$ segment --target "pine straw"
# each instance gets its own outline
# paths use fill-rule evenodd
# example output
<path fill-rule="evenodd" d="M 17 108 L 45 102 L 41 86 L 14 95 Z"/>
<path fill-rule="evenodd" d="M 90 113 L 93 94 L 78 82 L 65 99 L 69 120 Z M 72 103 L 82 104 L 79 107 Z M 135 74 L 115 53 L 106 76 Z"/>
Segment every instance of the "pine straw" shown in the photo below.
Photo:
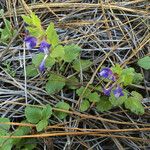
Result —
<path fill-rule="evenodd" d="M 48 126 L 46 130 L 42 134 L 35 133 L 24 136 L 24 138 L 35 137 L 40 139 L 39 149 L 43 149 L 46 145 L 48 149 L 73 149 L 77 150 L 86 149 L 92 150 L 107 149 L 147 149 L 150 147 L 149 142 L 150 128 L 150 115 L 149 110 L 150 106 L 149 93 L 150 89 L 148 86 L 150 85 L 149 81 L 150 74 L 137 66 L 136 63 L 138 59 L 146 55 L 150 55 L 149 46 L 150 41 L 149 22 L 148 1 L 144 0 L 121 1 L 99 2 L 98 4 L 97 0 L 69 0 L 63 1 L 56 0 L 53 2 L 46 0 L 37 0 L 30 2 L 26 0 L 19 0 L 19 2 L 15 0 L 2 0 L 0 4 L 6 12 L 4 16 L 10 19 L 13 25 L 18 31 L 17 35 L 13 37 L 7 46 L 0 45 L 0 84 L 1 116 L 10 118 L 12 122 L 7 124 L 15 126 L 31 126 L 34 131 L 35 126 L 31 124 L 23 124 L 18 122 L 24 118 L 24 109 L 26 105 L 35 105 L 35 107 L 40 107 L 44 104 L 50 103 L 53 106 L 62 99 L 67 102 L 72 106 L 72 109 L 68 111 L 69 117 L 63 121 L 55 118 L 54 125 Z M 76 104 L 81 100 L 76 98 L 74 93 L 65 93 L 65 90 L 54 95 L 48 95 L 45 90 L 44 87 L 46 80 L 45 75 L 40 75 L 37 77 L 30 79 L 26 78 L 25 70 L 25 66 L 31 63 L 31 59 L 34 54 L 38 52 L 36 48 L 32 52 L 24 51 L 23 40 L 23 23 L 20 16 L 23 14 L 27 14 L 32 11 L 34 11 L 41 18 L 43 27 L 47 27 L 50 21 L 54 22 L 57 28 L 62 44 L 75 43 L 80 45 L 83 49 L 81 58 L 89 59 L 93 61 L 89 74 L 80 72 L 79 76 L 81 83 L 87 87 L 94 81 L 97 80 L 97 73 L 102 65 L 112 66 L 116 63 L 120 64 L 124 67 L 131 66 L 135 68 L 137 72 L 141 72 L 145 78 L 144 82 L 139 85 L 131 85 L 130 89 L 140 91 L 144 98 L 142 103 L 145 107 L 146 113 L 142 116 L 137 116 L 132 114 L 128 111 L 121 107 L 104 113 L 98 113 L 95 108 L 91 107 L 89 111 L 85 113 L 80 113 Z M 6 61 L 11 62 L 11 68 L 17 73 L 13 78 L 12 73 L 6 70 L 3 64 Z M 74 74 L 68 67 L 63 75 L 66 76 Z M 22 138 L 12 136 L 4 138 Z"/>

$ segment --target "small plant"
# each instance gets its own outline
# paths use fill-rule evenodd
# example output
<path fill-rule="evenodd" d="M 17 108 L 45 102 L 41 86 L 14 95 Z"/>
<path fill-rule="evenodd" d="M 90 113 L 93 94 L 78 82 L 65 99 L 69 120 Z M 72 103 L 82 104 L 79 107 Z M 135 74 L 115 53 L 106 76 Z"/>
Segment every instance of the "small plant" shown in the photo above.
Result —
<path fill-rule="evenodd" d="M 31 134 L 32 131 L 35 130 L 35 132 L 40 132 L 46 129 L 46 128 L 49 124 L 49 120 L 52 116 L 53 115 L 57 116 L 59 119 L 63 119 L 67 117 L 67 113 L 63 112 L 59 112 L 62 110 L 69 110 L 70 107 L 69 104 L 68 104 L 64 102 L 58 102 L 55 107 L 56 108 L 61 110 L 59 111 L 55 110 L 53 113 L 52 108 L 49 104 L 48 106 L 48 104 L 41 107 L 29 106 L 28 105 L 25 109 L 25 120 L 24 120 L 20 123 L 30 123 L 35 125 L 36 127 L 36 131 L 35 129 L 27 126 L 21 126 L 12 131 L 11 130 L 11 126 L 9 125 L 10 120 L 7 118 L 0 118 L 0 136 L 20 136 Z M 0 150 L 10 150 L 13 148 L 17 149 L 15 150 L 24 149 L 32 150 L 35 148 L 36 148 L 37 143 L 36 139 L 24 139 L 20 138 L 16 139 L 2 138 L 0 137 Z M 4 123 L 8 122 L 7 123 L 9 124 L 3 124 Z"/>
<path fill-rule="evenodd" d="M 9 73 L 12 77 L 14 77 L 16 73 L 16 71 L 12 69 L 11 64 L 11 62 L 7 62 L 7 61 L 3 63 L 4 67 L 3 67 L 5 71 Z"/>
<path fill-rule="evenodd" d="M 24 149 L 33 150 L 36 146 L 36 139 L 25 139 L 27 140 L 23 139 L 19 138 L 20 139 L 2 138 L 0 137 L 0 150 L 11 150 L 13 148 L 17 149 L 15 150 Z M 8 124 L 1 124 L 0 127 L 0 136 L 20 136 L 26 135 L 31 133 L 31 128 L 29 127 L 22 126 L 21 128 L 21 126 L 17 128 L 13 131 L 11 131 L 11 126 Z M 5 122 L 9 123 L 11 121 L 7 118 L 0 118 L 0 123 L 7 123 Z M 25 121 L 21 122 L 23 123 L 27 122 Z M 31 144 L 28 144 L 29 143 Z"/>
<path fill-rule="evenodd" d="M 111 68 L 104 68 L 100 71 L 99 75 L 105 79 L 109 79 L 111 81 L 106 81 L 106 83 L 109 82 L 106 86 L 108 88 L 103 88 L 103 92 L 105 96 L 106 101 L 108 105 L 105 105 L 108 110 L 114 107 L 124 104 L 125 107 L 134 113 L 138 115 L 139 114 L 144 114 L 144 108 L 141 103 L 142 97 L 142 95 L 135 91 L 132 91 L 131 93 L 124 89 L 123 88 L 135 82 L 135 81 L 138 82 L 143 78 L 138 78 L 139 76 L 139 74 L 135 72 L 136 71 L 132 68 L 128 68 L 122 69 L 117 63 L 116 66 L 115 66 Z M 102 111 L 107 110 L 101 107 L 103 106 L 100 106 L 100 102 L 99 101 L 97 108 L 101 111 L 102 108 Z M 137 79 L 139 80 L 134 80 Z M 107 95 L 107 99 L 106 97 Z"/>
<path fill-rule="evenodd" d="M 146 70 L 149 70 L 150 68 L 150 57 L 148 56 L 146 56 L 138 60 L 138 65 Z"/>
<path fill-rule="evenodd" d="M 31 49 L 37 47 L 39 53 L 33 56 L 32 60 L 32 64 L 27 66 L 27 75 L 30 77 L 40 74 L 47 73 L 48 79 L 47 84 L 46 82 L 45 88 L 48 94 L 54 94 L 66 87 L 69 89 L 76 90 L 77 95 L 81 98 L 81 102 L 80 109 L 81 112 L 88 110 L 93 103 L 92 106 L 96 106 L 96 109 L 101 112 L 123 105 L 128 109 L 130 109 L 133 113 L 138 114 L 144 114 L 144 109 L 141 103 L 142 97 L 139 93 L 137 94 L 141 96 L 136 96 L 124 89 L 124 87 L 136 82 L 140 82 L 142 80 L 142 76 L 140 73 L 136 73 L 132 67 L 123 69 L 117 64 L 111 68 L 102 68 L 98 75 L 106 84 L 106 86 L 99 89 L 93 88 L 95 85 L 91 88 L 89 87 L 85 89 L 84 85 L 80 85 L 78 80 L 74 75 L 72 78 L 68 78 L 62 75 L 63 69 L 68 63 L 72 69 L 77 72 L 84 71 L 88 70 L 88 69 L 93 63 L 89 60 L 84 60 L 79 58 L 81 50 L 79 46 L 72 44 L 63 46 L 60 41 L 56 31 L 54 27 L 54 23 L 50 23 L 46 30 L 42 28 L 40 19 L 33 13 L 30 14 L 32 15 L 28 16 L 23 15 L 22 17 L 26 25 L 25 27 L 29 34 L 25 37 L 25 41 L 27 49 Z M 64 109 L 69 109 L 68 104 L 62 105 L 61 102 L 55 106 Z M 61 115 L 61 112 L 58 112 L 57 114 L 62 120 L 65 115 Z M 46 119 L 39 124 L 47 124 Z M 135 109 L 130 107 L 129 103 L 132 104 Z"/>
<path fill-rule="evenodd" d="M 16 34 L 17 30 L 12 29 L 11 22 L 9 20 L 5 19 L 4 14 L 4 12 L 1 8 L 0 12 L 0 16 L 2 16 L 4 23 L 4 27 L 2 28 L 0 28 L 0 43 L 7 44 L 12 37 Z"/>

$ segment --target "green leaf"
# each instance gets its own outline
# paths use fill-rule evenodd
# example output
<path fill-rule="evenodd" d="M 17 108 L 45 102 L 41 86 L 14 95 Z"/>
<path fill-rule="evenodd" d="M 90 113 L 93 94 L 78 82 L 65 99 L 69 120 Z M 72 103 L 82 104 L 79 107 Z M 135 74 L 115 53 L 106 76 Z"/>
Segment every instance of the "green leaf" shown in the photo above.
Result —
<path fill-rule="evenodd" d="M 41 22 L 37 15 L 34 14 L 36 13 L 31 13 L 30 16 L 28 16 L 22 15 L 22 17 L 24 21 L 24 22 L 28 24 L 28 26 L 26 26 L 26 28 L 29 32 L 30 36 L 33 36 L 38 38 L 39 37 L 45 36 L 43 35 L 45 34 L 44 31 L 41 26 Z"/>
<path fill-rule="evenodd" d="M 120 76 L 122 72 L 123 69 L 121 68 L 119 64 L 117 64 L 111 68 L 112 72 L 118 74 L 118 76 Z"/>
<path fill-rule="evenodd" d="M 78 46 L 74 44 L 70 44 L 72 45 L 68 45 L 64 46 L 64 50 L 65 54 L 64 57 L 64 61 L 69 62 L 71 62 L 78 57 L 81 51 L 81 48 Z"/>
<path fill-rule="evenodd" d="M 81 86 L 83 87 L 81 87 L 77 90 L 76 91 L 77 95 L 80 96 L 82 95 L 82 98 L 88 98 L 91 93 L 90 89 L 87 88 L 83 94 L 83 92 L 85 88 L 86 87 Z"/>
<path fill-rule="evenodd" d="M 33 77 L 39 74 L 36 67 L 32 64 L 33 65 L 30 65 L 26 66 L 26 73 L 27 77 Z"/>
<path fill-rule="evenodd" d="M 18 150 L 31 150 L 35 149 L 38 142 L 37 141 L 35 138 L 31 138 L 27 139 L 28 138 L 24 139 L 21 139 L 21 141 L 18 141 L 20 142 L 16 144 L 15 148 Z"/>
<path fill-rule="evenodd" d="M 108 97 L 104 96 L 103 95 L 100 99 L 100 101 L 96 103 L 96 109 L 100 112 L 102 112 L 110 110 L 112 108 L 112 104 L 111 103 L 108 99 Z"/>
<path fill-rule="evenodd" d="M 95 93 L 91 93 L 88 97 L 89 101 L 92 102 L 99 102 L 100 101 L 100 97 L 97 92 L 93 92 Z"/>
<path fill-rule="evenodd" d="M 32 63 L 36 66 L 34 67 L 39 67 L 39 66 L 44 58 L 45 55 L 43 53 L 39 53 L 39 54 L 34 55 L 32 59 Z M 49 55 L 46 59 L 45 64 L 45 65 L 47 68 L 52 67 L 55 63 L 55 59 L 53 58 Z"/>
<path fill-rule="evenodd" d="M 25 109 L 25 115 L 27 119 L 28 122 L 33 123 L 38 123 L 40 120 L 42 116 L 42 112 L 41 108 L 39 108 L 27 106 Z"/>
<path fill-rule="evenodd" d="M 51 117 L 52 113 L 52 107 L 48 104 L 45 106 L 44 107 L 42 111 L 42 119 L 49 119 Z"/>
<path fill-rule="evenodd" d="M 36 126 L 36 129 L 39 133 L 41 131 L 47 127 L 48 123 L 47 119 L 44 119 L 40 121 L 39 122 Z"/>
<path fill-rule="evenodd" d="M 52 58 L 56 58 L 61 59 L 64 57 L 65 52 L 64 51 L 64 47 L 62 45 L 58 45 L 58 46 L 54 48 L 50 55 Z"/>
<path fill-rule="evenodd" d="M 32 23 L 32 19 L 28 16 L 23 15 L 21 16 L 23 19 L 23 21 L 29 25 L 33 24 Z"/>
<path fill-rule="evenodd" d="M 134 76 L 134 72 L 135 72 L 133 68 L 125 68 L 127 69 L 123 69 L 120 79 L 120 82 L 123 82 L 124 86 L 126 86 L 130 84 L 132 84 Z"/>
<path fill-rule="evenodd" d="M 141 73 L 136 73 L 135 71 L 133 81 L 134 84 L 140 84 L 143 79 L 143 77 Z"/>
<path fill-rule="evenodd" d="M 36 26 L 37 27 L 41 28 L 41 22 L 37 15 L 34 15 L 36 14 L 32 12 L 30 15 L 32 19 L 32 24 Z"/>
<path fill-rule="evenodd" d="M 0 150 L 12 150 L 13 144 L 12 143 L 12 139 L 10 139 L 0 138 Z M 1 135 L 0 133 L 0 136 L 10 136 L 8 133 L 4 135 Z"/>
<path fill-rule="evenodd" d="M 0 146 L 0 150 L 4 150 L 3 149 L 1 149 L 5 147 L 5 143 L 6 143 L 8 139 L 2 138 L 1 137 L 2 136 L 10 136 L 9 132 L 8 134 L 6 130 L 1 130 L 0 128 Z"/>
<path fill-rule="evenodd" d="M 89 60 L 75 60 L 73 63 L 73 68 L 77 71 L 84 70 L 82 71 L 86 70 L 91 66 L 92 62 Z"/>
<path fill-rule="evenodd" d="M 67 85 L 69 89 L 77 89 L 80 83 L 79 82 L 77 78 L 73 76 L 71 77 L 70 78 L 66 80 L 66 87 Z"/>
<path fill-rule="evenodd" d="M 10 125 L 8 124 L 1 124 L 2 123 L 9 122 L 11 121 L 7 118 L 0 118 L 0 126 L 0 130 L 4 130 L 9 131 L 10 127 Z"/>
<path fill-rule="evenodd" d="M 60 91 L 65 85 L 65 79 L 63 77 L 56 74 L 51 74 L 49 78 L 47 83 L 46 84 L 46 90 L 48 93 L 49 94 L 54 94 L 56 92 Z"/>
<path fill-rule="evenodd" d="M 55 107 L 59 109 L 65 110 L 69 110 L 70 106 L 68 103 L 64 102 L 58 102 Z M 66 117 L 68 114 L 64 112 L 59 111 L 55 111 L 56 116 L 60 119 L 62 119 L 66 118 Z"/>
<path fill-rule="evenodd" d="M 49 43 L 53 46 L 51 47 L 54 48 L 58 45 L 59 45 L 59 40 L 58 36 L 54 27 L 54 23 L 51 22 L 49 26 L 47 27 L 46 32 L 48 43 Z"/>
<path fill-rule="evenodd" d="M 29 31 L 30 35 L 30 36 L 39 37 L 43 35 L 44 34 L 43 31 L 36 27 L 32 27 L 28 26 L 25 28 Z"/>
<path fill-rule="evenodd" d="M 45 66 L 48 68 L 51 68 L 55 63 L 55 59 L 53 58 L 49 55 L 46 60 Z"/>
<path fill-rule="evenodd" d="M 21 128 L 21 126 L 17 128 L 12 135 L 15 136 L 21 136 L 26 135 L 30 133 L 31 129 L 30 127 L 22 126 Z M 16 139 L 18 138 L 14 139 L 13 139 L 12 143 L 14 144 L 12 145 L 15 145 L 19 143 L 21 143 L 19 142 L 23 139 L 20 138 Z"/>
<path fill-rule="evenodd" d="M 39 53 L 39 54 L 34 55 L 32 59 L 32 63 L 36 66 L 34 67 L 39 67 L 39 66 L 41 63 L 45 55 L 43 53 Z"/>
<path fill-rule="evenodd" d="M 10 134 L 8 132 L 10 128 L 10 125 L 8 124 L 1 124 L 2 123 L 9 122 L 11 121 L 7 118 L 0 118 L 0 146 L 0 150 L 11 150 L 12 146 L 12 139 L 9 139 L 1 138 L 1 136 L 10 136 Z"/>
<path fill-rule="evenodd" d="M 131 94 L 132 96 L 138 99 L 139 99 L 140 102 L 143 98 L 143 96 L 139 93 L 135 91 L 132 91 Z"/>
<path fill-rule="evenodd" d="M 135 97 L 129 97 L 125 102 L 125 107 L 131 111 L 132 112 L 138 115 L 140 115 L 144 114 L 144 108 L 139 100 L 140 99 L 138 99 Z"/>
<path fill-rule="evenodd" d="M 89 101 L 84 99 L 81 104 L 80 107 L 80 111 L 83 112 L 87 110 L 90 106 L 90 105 Z"/>
<path fill-rule="evenodd" d="M 8 41 L 12 36 L 13 35 L 15 30 L 12 30 L 11 22 L 9 20 L 5 19 L 4 21 L 5 25 L 5 26 L 2 30 L 0 27 L 1 36 L 0 41 L 4 43 L 8 42 Z"/>
<path fill-rule="evenodd" d="M 149 70 L 150 68 L 150 56 L 146 56 L 138 60 L 138 65 L 146 70 Z"/>
<path fill-rule="evenodd" d="M 120 106 L 121 105 L 126 101 L 127 97 L 127 93 L 123 91 L 124 95 L 125 96 L 121 96 L 118 98 L 115 97 L 113 92 L 111 92 L 111 94 L 109 98 L 109 100 L 114 107 L 116 106 Z"/>

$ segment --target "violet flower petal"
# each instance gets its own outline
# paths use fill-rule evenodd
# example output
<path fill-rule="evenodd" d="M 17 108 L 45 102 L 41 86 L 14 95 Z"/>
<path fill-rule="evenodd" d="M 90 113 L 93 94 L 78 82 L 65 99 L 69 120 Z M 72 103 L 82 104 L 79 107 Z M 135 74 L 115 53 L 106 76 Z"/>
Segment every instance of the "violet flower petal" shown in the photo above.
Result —
<path fill-rule="evenodd" d="M 104 87 L 103 89 L 103 93 L 108 96 L 110 95 L 112 88 L 111 87 L 106 89 Z"/>
<path fill-rule="evenodd" d="M 107 78 L 113 81 L 116 81 L 116 77 L 112 74 L 110 77 Z"/>
<path fill-rule="evenodd" d="M 37 39 L 35 37 L 29 36 L 25 38 L 25 41 L 24 39 L 27 49 L 31 49 L 35 47 L 37 43 Z"/>
<path fill-rule="evenodd" d="M 117 87 L 113 92 L 115 97 L 118 98 L 122 96 L 124 96 L 124 94 L 121 87 Z"/>
<path fill-rule="evenodd" d="M 111 68 L 103 68 L 99 73 L 99 75 L 105 78 L 107 78 L 113 74 L 111 70 L 109 69 Z"/>
<path fill-rule="evenodd" d="M 39 66 L 39 70 L 41 73 L 45 71 L 46 67 L 45 66 L 45 60 L 44 58 Z"/>
<path fill-rule="evenodd" d="M 40 46 L 39 51 L 45 53 L 47 55 L 49 53 L 49 49 L 51 45 L 45 41 L 42 41 L 40 44 Z"/>

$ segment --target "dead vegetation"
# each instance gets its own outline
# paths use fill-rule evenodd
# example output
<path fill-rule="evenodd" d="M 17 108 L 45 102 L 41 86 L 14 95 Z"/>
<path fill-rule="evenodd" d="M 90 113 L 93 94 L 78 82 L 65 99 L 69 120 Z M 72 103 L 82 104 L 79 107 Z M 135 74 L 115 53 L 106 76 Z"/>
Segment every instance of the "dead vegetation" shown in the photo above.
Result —
<path fill-rule="evenodd" d="M 38 149 L 44 149 L 45 146 L 48 149 L 71 149 L 80 150 L 85 149 L 92 150 L 129 149 L 140 150 L 144 149 L 146 150 L 150 149 L 150 101 L 149 97 L 150 73 L 145 71 L 138 67 L 136 63 L 138 59 L 146 55 L 150 56 L 150 51 L 149 46 L 150 42 L 149 21 L 149 4 L 148 0 L 134 0 L 130 1 L 126 0 L 122 1 L 109 0 L 105 1 L 91 0 L 10 0 L 1 0 L 0 5 L 5 11 L 5 17 L 10 19 L 13 25 L 13 29 L 17 29 L 17 35 L 13 37 L 7 45 L 0 45 L 0 106 L 1 106 L 0 110 L 1 117 L 8 117 L 13 121 L 12 125 L 22 126 L 22 125 L 35 127 L 32 125 L 19 123 L 24 116 L 24 108 L 26 105 L 33 104 L 40 105 L 48 103 L 54 106 L 59 100 L 63 99 L 71 104 L 72 110 L 69 111 L 70 117 L 63 121 L 59 120 L 53 122 L 54 125 L 49 126 L 46 131 L 40 134 L 34 133 L 23 137 L 36 137 L 40 140 Z M 71 97 L 64 92 L 63 91 L 57 95 L 48 95 L 44 89 L 45 79 L 45 75 L 29 79 L 24 75 L 25 66 L 30 63 L 32 55 L 38 51 L 35 48 L 32 52 L 24 51 L 23 44 L 24 30 L 22 20 L 20 16 L 23 14 L 27 14 L 32 11 L 33 11 L 41 18 L 43 27 L 47 27 L 50 21 L 54 22 L 62 42 L 63 43 L 74 43 L 80 45 L 83 49 L 81 57 L 92 60 L 93 62 L 89 75 L 80 73 L 80 81 L 85 83 L 87 86 L 95 78 L 98 70 L 102 65 L 106 65 L 110 66 L 118 63 L 125 67 L 128 65 L 134 67 L 137 71 L 142 73 L 144 77 L 144 81 L 139 85 L 131 85 L 130 89 L 135 89 L 139 91 L 144 95 L 143 104 L 145 107 L 146 113 L 141 116 L 136 116 L 120 107 L 104 113 L 99 113 L 93 108 L 86 113 L 80 113 L 76 107 L 76 102 L 75 93 L 71 93 Z M 4 65 L 5 60 L 11 63 L 11 69 L 7 70 Z M 12 75 L 12 71 L 15 71 L 15 76 Z M 68 67 L 66 73 L 70 71 Z"/>

